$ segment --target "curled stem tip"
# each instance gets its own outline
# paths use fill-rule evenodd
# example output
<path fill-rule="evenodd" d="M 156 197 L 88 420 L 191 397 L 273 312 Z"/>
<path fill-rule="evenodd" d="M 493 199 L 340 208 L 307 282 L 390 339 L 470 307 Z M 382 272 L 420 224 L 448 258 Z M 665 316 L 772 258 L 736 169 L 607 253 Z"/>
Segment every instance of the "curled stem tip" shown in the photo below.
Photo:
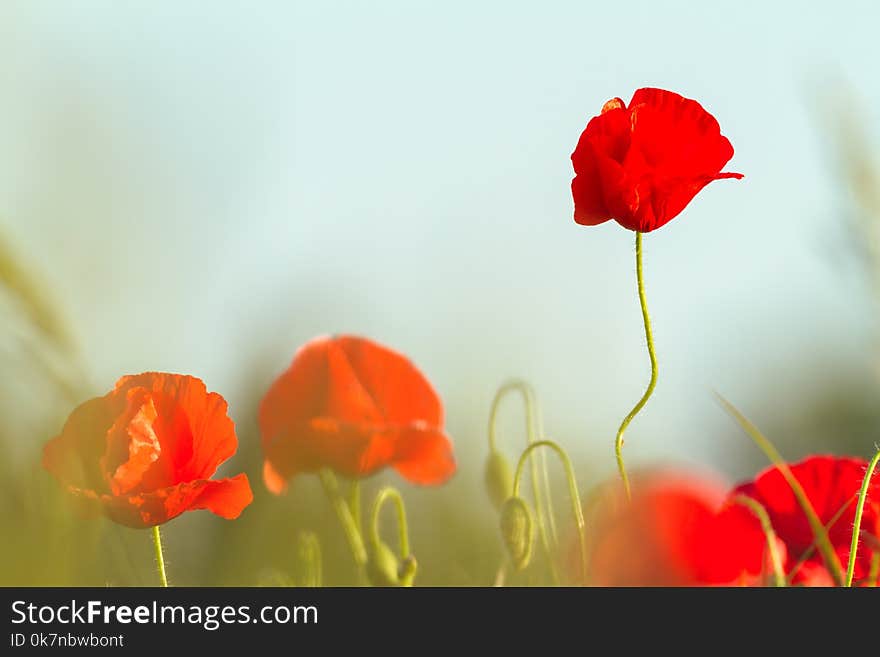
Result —
<path fill-rule="evenodd" d="M 377 586 L 411 586 L 417 572 L 417 563 L 410 551 L 407 522 L 404 501 L 399 491 L 392 487 L 384 487 L 378 493 L 371 507 L 368 526 L 371 558 L 368 566 L 371 580 Z M 391 499 L 396 506 L 399 538 L 399 547 L 400 561 L 380 538 L 379 525 L 380 514 L 384 503 Z"/>
<path fill-rule="evenodd" d="M 377 494 L 371 509 L 369 530 L 370 539 L 374 545 L 378 544 L 381 540 L 379 532 L 379 518 L 382 507 L 386 501 L 390 499 L 394 502 L 397 513 L 399 540 L 399 554 L 403 558 L 410 556 L 410 550 L 408 534 L 408 528 L 404 501 L 399 491 L 392 487 L 384 487 Z"/>
<path fill-rule="evenodd" d="M 530 459 L 531 488 L 535 507 L 536 522 L 543 550 L 550 564 L 554 581 L 558 578 L 552 556 L 552 546 L 558 542 L 546 460 L 546 456 L 542 451 L 540 464 L 535 458 Z M 511 392 L 519 392 L 525 405 L 527 446 L 533 444 L 542 437 L 543 432 L 540 409 L 534 389 L 527 381 L 520 379 L 510 379 L 501 385 L 494 396 L 490 411 L 488 430 L 488 440 L 491 455 L 497 452 L 497 416 L 501 401 Z M 550 530 L 548 535 L 548 525 Z"/>
<path fill-rule="evenodd" d="M 522 453 L 517 464 L 514 477 L 513 492 L 514 497 L 518 496 L 521 477 L 525 463 L 533 451 L 542 447 L 551 449 L 558 455 L 564 466 L 568 483 L 573 515 L 577 529 L 581 555 L 583 581 L 586 582 L 588 568 L 584 518 L 574 470 L 570 459 L 564 449 L 552 440 L 540 440 L 529 445 Z"/>
<path fill-rule="evenodd" d="M 774 583 L 775 587 L 785 587 L 787 582 L 780 554 L 778 548 L 776 534 L 772 526 L 768 513 L 761 503 L 746 495 L 737 495 L 734 499 L 735 502 L 748 508 L 758 519 L 760 523 L 766 539 L 768 551 L 773 571 Z"/>
<path fill-rule="evenodd" d="M 622 454 L 622 450 L 624 442 L 624 433 L 631 422 L 644 407 L 651 396 L 656 386 L 658 375 L 658 366 L 655 351 L 652 327 L 648 309 L 644 283 L 642 251 L 642 232 L 636 232 L 636 264 L 637 286 L 644 327 L 647 348 L 651 366 L 651 376 L 648 386 L 640 399 L 623 420 L 617 432 L 615 440 L 615 455 L 618 468 L 626 493 L 627 499 L 631 499 L 631 489 Z"/>

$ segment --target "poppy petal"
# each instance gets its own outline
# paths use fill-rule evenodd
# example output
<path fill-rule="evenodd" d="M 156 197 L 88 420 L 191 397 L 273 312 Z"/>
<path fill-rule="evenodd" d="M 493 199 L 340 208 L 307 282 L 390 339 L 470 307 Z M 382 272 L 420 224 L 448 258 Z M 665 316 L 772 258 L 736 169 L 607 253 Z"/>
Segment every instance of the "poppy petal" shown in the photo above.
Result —
<path fill-rule="evenodd" d="M 336 338 L 334 342 L 344 351 L 358 379 L 378 408 L 382 419 L 391 424 L 403 424 L 415 421 L 421 421 L 434 426 L 443 426 L 443 409 L 436 391 L 428 380 L 406 356 L 389 348 L 359 337 L 343 335 Z"/>
<path fill-rule="evenodd" d="M 45 468 L 63 484 L 85 489 L 106 490 L 104 473 L 100 463 L 106 449 L 106 436 L 115 419 L 117 410 L 107 398 L 94 398 L 83 403 L 72 412 L 59 435 L 51 440 L 44 446 L 42 463 Z"/>
<path fill-rule="evenodd" d="M 644 88 L 635 92 L 627 107 L 617 98 L 605 104 L 601 114 L 591 119 L 581 136 L 572 158 L 576 176 L 572 186 L 576 222 L 588 225 L 599 224 L 607 214 L 629 230 L 648 232 L 664 225 L 679 214 L 708 183 L 725 178 L 742 178 L 741 174 L 719 172 L 734 154 L 731 144 L 721 133 L 717 120 L 696 101 L 662 89 Z"/>
<path fill-rule="evenodd" d="M 222 395 L 208 392 L 203 381 L 195 377 L 154 372 L 148 372 L 135 376 L 123 377 L 117 384 L 116 391 L 126 391 L 133 388 L 142 387 L 156 394 L 154 398 L 163 407 L 159 409 L 160 427 L 158 432 L 163 451 L 163 459 L 170 471 L 166 477 L 173 481 L 208 478 L 216 472 L 217 467 L 235 453 L 237 446 L 234 424 L 228 414 L 228 406 Z M 171 440 L 162 440 L 167 435 Z"/>
<path fill-rule="evenodd" d="M 325 413 L 327 402 L 329 383 L 327 352 L 331 338 L 327 336 L 321 336 L 306 343 L 297 350 L 289 367 L 273 383 L 261 401 L 259 411 L 259 422 L 264 449 L 268 447 L 281 433 L 289 433 L 292 428 L 307 423 L 309 419 Z"/>
<path fill-rule="evenodd" d="M 161 446 L 153 426 L 158 414 L 150 394 L 142 388 L 129 391 L 129 406 L 125 413 L 121 415 L 107 433 L 107 451 L 102 459 L 102 467 L 107 475 L 111 491 L 116 495 L 132 492 L 142 481 L 145 474 L 159 458 L 161 451 Z"/>
<path fill-rule="evenodd" d="M 316 471 L 327 466 L 349 478 L 365 477 L 395 463 L 399 457 L 403 470 L 414 472 L 411 478 L 437 482 L 447 477 L 455 465 L 446 449 L 431 448 L 432 443 L 415 440 L 411 447 L 399 448 L 401 436 L 410 435 L 413 427 L 442 436 L 443 408 L 439 397 L 431 384 L 409 359 L 395 351 L 365 338 L 344 335 L 314 339 L 298 350 L 290 366 L 272 385 L 260 405 L 260 426 L 265 457 L 264 480 L 269 490 L 277 493 L 284 490 L 286 480 L 298 473 Z M 436 464 L 418 463 L 419 459 L 438 459 Z"/>
<path fill-rule="evenodd" d="M 162 524 L 171 520 L 186 511 L 204 509 L 226 519 L 236 519 L 253 498 L 246 474 L 240 474 L 232 478 L 217 480 L 197 480 L 132 496 L 102 496 L 101 501 L 105 506 L 110 517 L 116 522 L 135 528 L 146 528 Z"/>
<path fill-rule="evenodd" d="M 402 430 L 395 441 L 394 467 L 404 478 L 413 483 L 421 485 L 437 485 L 445 482 L 455 473 L 456 465 L 451 441 L 446 434 L 438 430 L 420 426 L 412 426 Z"/>

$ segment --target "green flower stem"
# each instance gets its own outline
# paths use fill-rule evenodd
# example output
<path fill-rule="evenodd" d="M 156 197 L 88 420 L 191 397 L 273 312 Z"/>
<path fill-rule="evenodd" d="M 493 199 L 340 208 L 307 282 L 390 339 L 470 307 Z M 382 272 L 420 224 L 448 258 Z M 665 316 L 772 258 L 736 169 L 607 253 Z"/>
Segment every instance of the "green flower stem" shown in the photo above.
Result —
<path fill-rule="evenodd" d="M 627 499 L 631 499 L 631 490 L 622 455 L 622 449 L 624 442 L 624 433 L 630 423 L 645 405 L 655 389 L 658 376 L 658 367 L 654 345 L 652 327 L 648 310 L 644 284 L 642 257 L 642 232 L 636 232 L 636 265 L 638 293 L 643 320 L 647 347 L 651 365 L 651 377 L 646 391 L 622 422 L 616 435 L 615 444 L 615 452 L 618 468 L 626 491 Z"/>
<path fill-rule="evenodd" d="M 351 510 L 339 490 L 339 485 L 333 472 L 326 468 L 319 471 L 319 478 L 341 524 L 354 560 L 360 571 L 362 572 L 367 562 L 367 555 L 362 536 L 352 515 Z"/>
<path fill-rule="evenodd" d="M 816 544 L 825 564 L 838 586 L 844 584 L 844 575 L 841 563 L 833 547 L 826 529 L 819 518 L 800 482 L 795 478 L 788 465 L 770 441 L 735 407 L 717 392 L 716 397 L 722 405 L 767 457 L 778 469 L 790 487 L 798 503 L 805 515 L 811 528 Z"/>
<path fill-rule="evenodd" d="M 574 518 L 578 533 L 581 555 L 583 580 L 586 584 L 588 568 L 587 551 L 585 535 L 585 525 L 582 508 L 575 475 L 571 462 L 565 450 L 552 440 L 540 440 L 529 445 L 520 456 L 515 472 L 513 486 L 513 498 L 518 497 L 521 477 L 525 462 L 534 450 L 542 447 L 546 447 L 554 450 L 561 460 L 565 468 Z"/>
<path fill-rule="evenodd" d="M 370 533 L 370 539 L 374 545 L 378 545 L 381 541 L 379 533 L 379 518 L 382 506 L 389 499 L 394 501 L 397 512 L 399 539 L 399 551 L 402 558 L 408 557 L 410 553 L 407 522 L 404 501 L 398 490 L 392 487 L 384 487 L 378 492 L 371 508 L 369 529 Z"/>
<path fill-rule="evenodd" d="M 880 458 L 880 451 L 878 451 L 870 462 L 865 475 L 859 495 L 854 521 L 851 544 L 845 583 L 846 587 L 851 587 L 853 579 L 862 519 L 865 504 L 872 476 Z"/>
<path fill-rule="evenodd" d="M 162 587 L 168 587 L 168 583 L 166 575 L 163 553 L 160 532 L 158 525 L 152 527 L 152 532 L 158 576 Z"/>
<path fill-rule="evenodd" d="M 322 587 L 322 581 L 323 572 L 322 563 L 322 553 L 320 543 L 317 535 L 310 531 L 299 533 L 297 544 L 300 562 L 305 573 L 301 575 L 302 579 L 301 586 L 310 587 Z"/>
<path fill-rule="evenodd" d="M 363 535 L 361 504 L 361 488 L 359 480 L 353 480 L 350 485 L 348 503 L 352 515 L 359 533 Z"/>
<path fill-rule="evenodd" d="M 754 515 L 758 518 L 766 538 L 768 550 L 773 570 L 774 580 L 775 587 L 786 587 L 786 579 L 781 558 L 778 549 L 776 542 L 776 534 L 766 510 L 762 504 L 747 495 L 738 495 L 733 499 L 737 503 L 743 505 L 750 509 Z"/>
<path fill-rule="evenodd" d="M 519 391 L 525 404 L 527 445 L 533 445 L 541 436 L 540 413 L 533 389 L 526 381 L 513 379 L 504 383 L 497 391 L 491 406 L 488 430 L 489 449 L 494 452 L 497 448 L 497 415 L 501 400 L 510 392 Z M 554 543 L 556 539 L 556 532 L 546 459 L 546 455 L 542 452 L 541 466 L 543 477 L 544 490 L 542 494 L 538 462 L 534 458 L 530 459 L 532 492 L 534 497 L 537 525 L 542 547 L 549 562 L 554 582 L 558 582 L 558 575 L 553 557 L 553 552 L 547 530 L 544 508 L 544 499 L 546 495 L 547 516 L 549 516 L 551 532 Z"/>

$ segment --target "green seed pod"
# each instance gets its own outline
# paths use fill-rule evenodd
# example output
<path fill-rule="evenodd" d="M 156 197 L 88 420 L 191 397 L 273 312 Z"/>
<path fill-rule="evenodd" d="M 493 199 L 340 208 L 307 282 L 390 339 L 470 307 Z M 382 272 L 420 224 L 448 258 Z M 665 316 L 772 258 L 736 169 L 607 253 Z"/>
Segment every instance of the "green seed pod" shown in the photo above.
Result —
<path fill-rule="evenodd" d="M 513 483 L 513 472 L 507 459 L 500 451 L 492 450 L 486 462 L 484 474 L 484 480 L 489 497 L 496 509 L 500 510 L 504 504 L 512 495 Z"/>
<path fill-rule="evenodd" d="M 501 510 L 500 524 L 502 537 L 511 558 L 514 568 L 518 571 L 523 570 L 529 563 L 532 550 L 534 528 L 531 511 L 525 501 L 519 497 L 510 497 L 504 504 Z"/>
<path fill-rule="evenodd" d="M 400 565 L 396 556 L 390 548 L 384 542 L 380 541 L 372 546 L 371 552 L 367 566 L 367 574 L 371 584 L 376 587 L 395 587 L 400 586 Z"/>

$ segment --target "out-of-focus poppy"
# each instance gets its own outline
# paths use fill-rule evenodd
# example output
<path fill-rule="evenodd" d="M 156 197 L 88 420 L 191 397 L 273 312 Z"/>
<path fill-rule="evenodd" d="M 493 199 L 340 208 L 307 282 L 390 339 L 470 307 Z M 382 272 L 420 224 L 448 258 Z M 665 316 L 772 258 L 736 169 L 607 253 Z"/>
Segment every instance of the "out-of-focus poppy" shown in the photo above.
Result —
<path fill-rule="evenodd" d="M 602 586 L 694 586 L 712 584 L 740 584 L 753 581 L 755 577 L 750 571 L 761 572 L 763 563 L 747 564 L 739 557 L 742 547 L 749 556 L 757 549 L 760 558 L 765 535 L 737 517 L 719 514 L 728 488 L 718 480 L 705 475 L 669 470 L 642 473 L 634 479 L 631 501 L 627 501 L 622 489 L 618 485 L 608 486 L 590 506 L 592 519 L 587 521 L 592 539 L 589 567 L 590 584 Z"/>
<path fill-rule="evenodd" d="M 822 524 L 828 527 L 828 536 L 844 570 L 849 560 L 854 519 L 858 496 L 866 472 L 867 462 L 858 458 L 821 455 L 810 457 L 789 466 L 793 476 L 800 484 Z M 812 577 L 823 568 L 822 556 L 813 548 L 814 536 L 808 520 L 789 484 L 779 469 L 774 466 L 760 473 L 755 479 L 736 488 L 731 495 L 747 495 L 763 505 L 780 540 L 785 543 L 789 558 L 786 568 L 792 571 L 810 550 L 810 555 L 805 564 L 797 567 L 795 580 Z M 867 577 L 870 571 L 870 561 L 880 535 L 880 477 L 875 476 L 869 487 L 861 525 L 864 540 L 860 540 L 855 566 L 854 579 L 860 581 Z"/>
<path fill-rule="evenodd" d="M 344 335 L 313 339 L 298 350 L 290 366 L 273 384 L 261 402 L 259 420 L 265 457 L 264 480 L 268 489 L 275 493 L 283 492 L 288 479 L 296 474 L 330 468 L 349 478 L 365 477 L 389 465 L 412 483 L 427 485 L 443 483 L 455 472 L 455 466 L 451 441 L 443 430 L 443 404 L 431 384 L 409 359 L 399 353 L 366 338 Z"/>
<path fill-rule="evenodd" d="M 642 473 L 635 478 L 629 503 L 619 485 L 608 486 L 590 506 L 589 534 L 592 538 L 589 565 L 589 584 L 602 586 L 658 586 L 757 585 L 767 581 L 771 568 L 765 534 L 746 517 L 723 503 L 729 488 L 717 479 L 701 474 L 669 470 Z M 784 560 L 785 547 L 777 538 L 776 547 Z"/>
<path fill-rule="evenodd" d="M 571 157 L 576 175 L 572 182 L 575 222 L 585 225 L 596 225 L 612 219 L 631 231 L 648 232 L 661 227 L 680 213 L 701 189 L 714 180 L 725 178 L 743 178 L 739 173 L 722 173 L 721 169 L 733 157 L 733 149 L 727 138 L 721 135 L 718 121 L 697 102 L 672 92 L 653 88 L 636 90 L 628 106 L 619 97 L 608 101 L 599 115 L 590 120 Z"/>
<path fill-rule="evenodd" d="M 227 519 L 235 519 L 253 499 L 247 476 L 243 474 L 220 480 L 211 479 L 219 465 L 236 452 L 237 440 L 233 423 L 227 414 L 227 403 L 218 393 L 208 393 L 201 379 L 182 375 L 150 372 L 121 378 L 113 390 L 104 396 L 88 400 L 73 411 L 60 434 L 44 446 L 43 465 L 85 507 L 102 511 L 114 521 L 131 527 L 142 528 L 160 525 L 189 510 L 205 509 Z"/>

